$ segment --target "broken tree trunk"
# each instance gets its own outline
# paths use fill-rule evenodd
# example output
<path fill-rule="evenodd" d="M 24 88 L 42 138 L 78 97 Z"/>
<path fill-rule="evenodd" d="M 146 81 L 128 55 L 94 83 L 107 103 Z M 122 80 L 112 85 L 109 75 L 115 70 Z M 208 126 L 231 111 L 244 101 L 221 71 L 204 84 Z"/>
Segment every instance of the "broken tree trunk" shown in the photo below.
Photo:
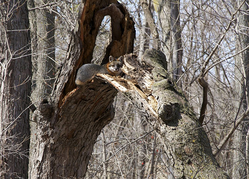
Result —
<path fill-rule="evenodd" d="M 112 27 L 117 29 L 122 30 L 121 34 L 117 33 L 109 47 L 111 50 L 107 50 L 107 55 L 120 56 L 132 52 L 132 48 L 134 35 L 134 27 L 131 18 L 122 18 L 129 17 L 126 10 L 122 10 L 121 5 L 115 2 L 109 6 L 112 1 L 104 2 L 99 0 L 91 1 L 85 1 L 84 9 L 81 21 L 81 39 L 76 35 L 72 35 L 71 43 L 68 52 L 68 59 L 62 68 L 54 89 L 51 99 L 44 99 L 37 108 L 33 120 L 35 129 L 31 129 L 30 165 L 29 178 L 83 178 L 86 172 L 88 163 L 92 152 L 94 143 L 103 127 L 111 121 L 114 115 L 113 111 L 112 102 L 118 91 L 125 93 L 135 102 L 142 103 L 144 108 L 148 111 L 152 123 L 165 142 L 165 151 L 169 157 L 169 167 L 172 168 L 171 173 L 175 178 L 228 178 L 226 174 L 220 169 L 212 153 L 208 138 L 200 125 L 196 117 L 188 103 L 182 94 L 176 88 L 169 78 L 166 70 L 167 66 L 164 55 L 158 51 L 147 51 L 143 57 L 143 66 L 139 63 L 137 58 L 133 54 L 125 55 L 124 61 L 123 72 L 130 76 L 131 80 L 107 75 L 97 75 L 102 78 L 96 78 L 92 81 L 77 89 L 74 83 L 76 70 L 84 63 L 90 62 L 93 52 L 93 48 L 98 30 L 96 24 L 97 13 L 101 14 L 99 18 L 108 13 L 108 9 L 117 8 L 116 11 L 121 19 L 118 21 L 122 28 L 116 27 Z M 80 40 L 84 42 L 80 52 Z M 116 48 L 122 49 L 119 51 L 113 50 Z M 119 13 L 122 12 L 123 16 Z"/>
<path fill-rule="evenodd" d="M 55 83 L 55 87 L 51 95 L 50 99 L 45 99 L 37 106 L 32 119 L 30 153 L 29 174 L 29 178 L 81 178 L 85 175 L 94 144 L 97 137 L 104 126 L 109 123 L 115 113 L 112 107 L 112 102 L 118 91 L 111 85 L 101 80 L 95 79 L 93 83 L 87 85 L 81 88 L 76 89 L 76 85 L 74 84 L 76 71 L 82 64 L 91 62 L 96 38 L 101 22 L 105 15 L 110 15 L 112 19 L 112 41 L 107 48 L 106 57 L 110 55 L 117 57 L 133 51 L 133 43 L 135 35 L 134 23 L 125 7 L 113 0 L 102 1 L 100 0 L 86 0 L 80 23 L 80 33 L 77 29 L 72 33 L 70 45 L 68 49 L 67 58 L 65 62 L 58 73 L 58 77 Z"/>
<path fill-rule="evenodd" d="M 82 46 L 81 53 L 79 59 L 74 66 L 73 70 L 65 86 L 64 91 L 62 97 L 76 87 L 74 82 L 77 69 L 86 63 L 91 63 L 94 48 L 97 35 L 102 21 L 105 16 L 109 15 L 111 18 L 112 36 L 112 40 L 107 47 L 105 56 L 101 64 L 107 63 L 110 55 L 116 58 L 127 53 L 132 53 L 134 44 L 135 34 L 134 23 L 127 10 L 124 6 L 120 4 L 115 0 L 108 0 L 104 1 L 100 0 L 89 0 L 85 2 L 84 8 L 80 20 L 80 39 Z"/>
<path fill-rule="evenodd" d="M 196 116 L 185 97 L 170 79 L 166 69 L 166 60 L 164 55 L 162 52 L 154 50 L 146 50 L 143 58 L 139 60 L 131 54 L 124 56 L 124 61 L 123 72 L 129 75 L 131 80 L 121 79 L 114 79 L 105 75 L 99 75 L 109 81 L 115 88 L 124 93 L 135 103 L 142 103 L 143 108 L 150 114 L 149 121 L 155 128 L 164 142 L 165 151 L 168 157 L 168 162 L 167 164 L 173 178 L 223 178 L 229 178 L 225 172 L 220 168 L 212 152 L 209 140 L 205 132 L 201 126 Z M 137 61 L 143 61 L 143 65 L 142 65 Z"/>
<path fill-rule="evenodd" d="M 45 141 L 44 145 L 40 145 L 39 150 L 43 151 L 38 158 L 39 162 L 43 165 L 41 176 L 46 177 L 53 176 L 54 178 L 65 177 L 84 177 L 88 162 L 90 158 L 94 143 L 101 130 L 113 118 L 112 102 L 117 92 L 120 91 L 124 93 L 135 103 L 142 103 L 142 105 L 150 115 L 150 123 L 153 123 L 164 142 L 165 150 L 169 157 L 168 168 L 172 168 L 171 173 L 175 178 L 229 178 L 218 165 L 212 153 L 209 141 L 207 136 L 184 96 L 174 85 L 169 78 L 164 65 L 159 62 L 164 60 L 161 52 L 150 50 L 145 52 L 142 60 L 144 61 L 143 66 L 139 63 L 137 58 L 132 54 L 124 56 L 124 61 L 123 72 L 130 75 L 131 81 L 120 77 L 114 77 L 107 75 L 98 75 L 103 79 L 94 78 L 94 81 L 72 91 L 64 99 L 63 103 L 59 110 L 61 112 L 53 114 L 53 108 L 45 101 L 40 106 L 40 111 L 43 118 L 36 118 L 37 124 L 49 124 L 44 132 L 36 135 L 39 141 Z M 45 115 L 56 115 L 59 117 L 52 117 L 56 120 L 47 121 L 50 117 Z"/>

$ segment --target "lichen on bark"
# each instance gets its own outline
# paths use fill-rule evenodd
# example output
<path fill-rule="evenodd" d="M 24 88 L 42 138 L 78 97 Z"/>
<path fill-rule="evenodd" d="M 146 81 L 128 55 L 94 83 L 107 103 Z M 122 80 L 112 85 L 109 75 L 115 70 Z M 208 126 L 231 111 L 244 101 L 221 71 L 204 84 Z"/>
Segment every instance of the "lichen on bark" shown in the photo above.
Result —
<path fill-rule="evenodd" d="M 147 50 L 144 56 L 145 62 L 153 66 L 152 73 L 154 82 L 151 88 L 152 94 L 155 98 L 157 102 L 157 110 L 158 116 L 164 123 L 158 131 L 165 142 L 166 150 L 165 150 L 168 156 L 172 156 L 170 165 L 174 167 L 174 176 L 177 178 L 229 178 L 227 175 L 219 166 L 213 155 L 208 137 L 200 124 L 192 108 L 183 94 L 172 81 L 170 78 L 164 63 L 166 61 L 165 56 L 161 55 L 161 53 L 155 50 Z"/>

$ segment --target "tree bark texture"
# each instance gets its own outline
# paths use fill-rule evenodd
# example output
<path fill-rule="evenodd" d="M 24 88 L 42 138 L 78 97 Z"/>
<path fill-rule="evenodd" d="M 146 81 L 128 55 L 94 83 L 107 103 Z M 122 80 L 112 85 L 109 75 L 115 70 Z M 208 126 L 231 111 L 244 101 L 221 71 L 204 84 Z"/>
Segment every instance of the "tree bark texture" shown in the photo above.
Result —
<path fill-rule="evenodd" d="M 142 106 L 148 110 L 154 119 L 149 123 L 154 123 L 156 130 L 160 135 L 164 142 L 165 147 L 165 151 L 169 157 L 168 168 L 173 168 L 171 175 L 172 175 L 176 178 L 229 178 L 221 169 L 213 156 L 208 137 L 200 125 L 198 120 L 183 94 L 181 93 L 170 79 L 165 67 L 165 56 L 159 51 L 151 50 L 147 50 L 141 60 L 146 64 L 140 65 L 134 58 L 129 55 L 125 56 L 125 65 L 123 69 L 126 74 L 129 74 L 133 81 L 136 81 L 136 86 L 128 82 L 127 91 L 120 88 L 121 91 L 128 93 L 129 89 L 132 89 L 132 93 L 128 95 L 135 101 L 143 104 Z M 135 92 L 138 93 L 140 97 L 131 94 Z"/>
<path fill-rule="evenodd" d="M 246 145 L 249 145 L 246 141 L 246 137 L 248 132 L 248 121 L 247 123 L 245 118 L 245 121 L 240 124 L 237 129 L 234 133 L 233 138 L 233 147 L 239 150 L 234 150 L 232 155 L 233 157 L 233 163 L 232 178 L 244 178 L 248 175 L 247 167 L 248 169 L 247 162 L 247 158 Z M 243 113 L 247 109 L 249 96 L 248 94 L 249 84 L 249 50 L 247 49 L 242 52 L 236 60 L 236 63 L 239 69 L 235 71 L 237 76 L 243 80 L 243 84 L 236 84 L 237 88 L 237 91 L 239 94 L 238 98 L 241 100 L 237 106 L 240 110 L 240 113 Z M 249 1 L 246 0 L 241 9 L 243 12 L 238 15 L 238 30 L 240 33 L 238 34 L 237 51 L 243 49 L 249 45 L 249 38 L 247 34 L 249 33 L 248 29 L 249 17 L 248 13 L 242 13 L 248 11 L 249 7 L 248 6 Z M 238 7 L 243 1 L 241 0 L 236 3 Z M 244 72 L 241 76 L 241 68 L 244 68 Z"/>
<path fill-rule="evenodd" d="M 58 112 L 54 113 L 54 106 L 50 105 L 47 101 L 42 102 L 33 120 L 34 124 L 37 129 L 37 133 L 32 135 L 32 146 L 31 148 L 32 152 L 30 158 L 32 161 L 31 165 L 30 178 L 36 177 L 39 178 L 56 178 L 71 177 L 82 178 L 85 174 L 95 141 L 102 129 L 113 117 L 112 102 L 117 92 L 111 85 L 107 84 L 101 80 L 96 79 L 94 82 L 81 88 L 76 89 L 70 93 Z"/>
<path fill-rule="evenodd" d="M 121 38 L 126 37 L 127 39 L 121 43 L 121 46 L 113 46 L 113 48 L 119 47 L 121 49 L 119 53 L 124 56 L 124 65 L 121 70 L 131 78 L 116 77 L 103 74 L 97 75 L 103 79 L 95 78 L 90 82 L 79 88 L 75 88 L 73 83 L 76 70 L 83 63 L 90 62 L 94 45 L 97 32 L 93 35 L 95 30 L 97 31 L 95 24 L 98 13 L 102 14 L 106 14 L 107 9 L 113 7 L 107 3 L 103 5 L 104 2 L 96 0 L 97 1 L 86 1 L 85 4 L 81 24 L 81 41 L 83 37 L 82 51 L 79 50 L 79 39 L 77 35 L 72 35 L 71 43 L 67 55 L 68 59 L 62 67 L 59 77 L 56 81 L 56 87 L 51 98 L 47 100 L 43 100 L 36 111 L 33 120 L 36 132 L 31 134 L 30 163 L 30 178 L 83 178 L 86 172 L 88 163 L 92 152 L 94 143 L 104 126 L 111 121 L 114 115 L 112 104 L 114 98 L 118 91 L 122 92 L 135 103 L 139 103 L 147 112 L 150 116 L 148 118 L 165 142 L 165 151 L 169 157 L 169 167 L 172 175 L 176 178 L 229 178 L 219 167 L 212 153 L 208 138 L 197 119 L 186 99 L 170 79 L 167 70 L 167 65 L 165 57 L 163 53 L 159 51 L 153 50 L 146 51 L 142 59 L 144 63 L 140 64 L 135 56 L 131 54 L 125 55 L 132 47 L 130 46 L 133 39 L 127 40 L 129 36 L 134 30 L 133 23 L 126 23 Z M 124 17 L 129 16 L 125 12 Z M 114 4 L 114 8 L 119 6 Z M 130 18 L 123 19 L 129 21 Z M 118 32 L 116 37 L 120 37 Z"/>
<path fill-rule="evenodd" d="M 50 10 L 45 7 L 39 8 L 45 5 L 49 1 L 32 0 L 28 0 L 30 27 L 31 42 L 32 56 L 33 73 L 32 82 L 32 91 L 31 98 L 33 103 L 35 104 L 50 95 L 53 88 L 54 81 L 55 75 L 55 40 L 54 36 L 55 28 L 54 26 L 55 22 L 55 17 L 50 8 Z"/>
<path fill-rule="evenodd" d="M 148 21 L 149 28 L 150 28 L 153 40 L 153 48 L 158 50 L 159 48 L 159 36 L 158 31 L 156 27 L 156 24 L 155 24 L 152 12 L 151 12 L 149 4 L 148 5 L 147 0 L 141 0 L 141 2 L 140 2 L 142 6 L 145 16 L 146 20 L 147 23 Z"/>
<path fill-rule="evenodd" d="M 160 0 L 159 3 L 158 12 L 159 20 L 163 33 L 163 48 L 169 63 L 169 68 L 168 70 L 172 72 L 172 77 L 174 81 L 178 80 L 182 73 L 181 67 L 182 65 L 182 58 L 183 54 L 181 38 L 180 16 L 179 9 L 180 11 L 180 1 L 178 0 Z"/>
<path fill-rule="evenodd" d="M 99 0 L 89 1 L 91 0 L 85 2 L 83 12 L 80 19 L 80 36 L 82 48 L 79 60 L 76 63 L 75 67 L 72 72 L 67 83 L 64 91 L 64 95 L 69 92 L 75 87 L 74 80 L 77 69 L 81 66 L 86 63 L 90 63 L 92 59 L 93 52 L 97 35 L 102 21 L 105 16 L 109 15 L 111 18 L 112 39 L 111 43 L 107 47 L 105 56 L 101 64 L 107 63 L 110 55 L 116 58 L 127 53 L 132 53 L 133 49 L 135 34 L 134 23 L 127 10 L 124 6 L 120 4 L 115 0 L 111 0 L 105 1 Z"/>
<path fill-rule="evenodd" d="M 30 43 L 28 13 L 26 3 L 26 1 L 21 0 L 17 1 L 1 2 L 0 13 L 0 17 L 1 21 L 0 26 L 0 91 L 0 135 L 1 139 L 0 148 L 1 152 L 0 165 L 1 169 L 0 174 L 0 178 L 28 178 L 28 164 L 29 138 L 30 134 L 29 125 L 29 113 L 31 85 L 31 68 Z"/>
<path fill-rule="evenodd" d="M 58 73 L 58 77 L 55 82 L 55 87 L 50 98 L 42 100 L 34 113 L 32 121 L 32 125 L 34 129 L 31 134 L 30 157 L 29 170 L 29 178 L 68 178 L 72 177 L 79 178 L 83 178 L 86 172 L 88 163 L 92 152 L 94 143 L 102 129 L 113 118 L 114 112 L 112 105 L 113 100 L 117 93 L 117 90 L 103 80 L 97 79 L 83 87 L 79 88 L 74 84 L 76 71 L 82 64 L 91 62 L 93 52 L 96 38 L 101 22 L 105 15 L 110 15 L 115 24 L 112 23 L 112 36 L 113 40 L 106 51 L 106 56 L 112 55 L 117 57 L 133 51 L 133 43 L 135 35 L 134 24 L 127 11 L 124 7 L 115 1 L 86 0 L 80 23 L 80 34 L 76 28 L 73 33 L 65 62 Z"/>

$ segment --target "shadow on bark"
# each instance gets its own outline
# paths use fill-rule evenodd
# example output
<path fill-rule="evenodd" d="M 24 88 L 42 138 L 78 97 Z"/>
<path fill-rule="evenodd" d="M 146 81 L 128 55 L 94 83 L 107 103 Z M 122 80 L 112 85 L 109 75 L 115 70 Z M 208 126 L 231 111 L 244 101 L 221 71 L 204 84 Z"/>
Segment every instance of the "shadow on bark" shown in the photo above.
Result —
<path fill-rule="evenodd" d="M 165 151 L 171 159 L 167 165 L 174 168 L 171 175 L 177 178 L 229 178 L 218 165 L 212 153 L 209 141 L 206 134 L 200 125 L 196 117 L 184 96 L 171 81 L 167 72 L 167 66 L 165 57 L 160 51 L 152 50 L 146 51 L 141 61 L 145 62 L 141 65 L 135 55 L 127 54 L 132 52 L 135 33 L 133 22 L 128 13 L 122 5 L 116 3 L 116 1 L 101 1 L 97 0 L 93 1 L 88 0 L 85 4 L 81 21 L 81 35 L 72 35 L 71 43 L 68 52 L 68 60 L 62 68 L 56 83 L 52 99 L 48 101 L 43 101 L 35 112 L 34 119 L 34 125 L 31 136 L 30 161 L 30 177 L 47 178 L 56 178 L 69 177 L 83 178 L 86 172 L 88 163 L 92 152 L 94 143 L 103 127 L 111 121 L 114 115 L 112 104 L 114 98 L 118 91 L 125 93 L 134 103 L 138 102 L 143 104 L 144 110 L 152 116 L 154 126 L 165 142 Z M 112 55 L 116 57 L 124 55 L 124 65 L 122 69 L 124 73 L 130 76 L 129 80 L 121 77 L 115 77 L 107 75 L 100 75 L 90 82 L 80 88 L 76 88 L 74 82 L 76 70 L 84 63 L 89 63 L 91 59 L 100 22 L 104 15 L 113 15 L 107 11 L 111 10 L 118 13 L 115 23 L 120 23 L 118 27 L 112 25 L 112 30 L 121 30 L 121 33 L 115 33 L 111 43 L 108 48 L 106 56 Z M 80 39 L 82 42 L 82 50 L 80 47 Z"/>

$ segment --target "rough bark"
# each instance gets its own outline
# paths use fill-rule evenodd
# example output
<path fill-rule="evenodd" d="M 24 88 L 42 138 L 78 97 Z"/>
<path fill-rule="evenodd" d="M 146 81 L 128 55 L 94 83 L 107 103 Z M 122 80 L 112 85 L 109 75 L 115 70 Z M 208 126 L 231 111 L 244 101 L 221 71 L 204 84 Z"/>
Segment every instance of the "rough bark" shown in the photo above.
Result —
<path fill-rule="evenodd" d="M 73 177 L 80 178 L 84 176 L 86 171 L 89 159 L 90 159 L 94 144 L 97 137 L 100 133 L 102 129 L 113 117 L 112 102 L 117 91 L 109 85 L 100 80 L 96 80 L 92 83 L 80 88 L 76 89 L 71 93 L 70 93 L 58 112 L 59 113 L 54 113 L 54 106 L 50 105 L 47 101 L 41 103 L 39 111 L 37 111 L 37 116 L 33 119 L 37 129 L 36 135 L 32 136 L 32 141 L 39 141 L 39 145 L 32 148 L 33 152 L 31 157 L 32 163 L 30 177 L 39 176 L 38 178 L 52 178 Z"/>
<path fill-rule="evenodd" d="M 181 68 L 182 66 L 182 54 L 183 56 L 181 37 L 180 16 L 179 9 L 180 11 L 180 1 L 178 0 L 160 0 L 158 10 L 159 20 L 163 33 L 162 32 L 163 42 L 163 48 L 169 63 L 169 68 L 168 70 L 172 72 L 172 77 L 174 81 L 177 81 L 180 76 L 181 76 L 182 72 Z"/>
<path fill-rule="evenodd" d="M 55 75 L 55 41 L 54 37 L 55 27 L 54 28 L 55 20 L 55 16 L 52 12 L 51 6 L 46 6 L 46 4 L 50 2 L 47 1 L 33 0 L 28 0 L 27 3 L 29 11 L 30 33 L 31 38 L 32 62 L 32 92 L 31 96 L 32 102 L 36 108 L 39 108 L 40 101 L 43 101 L 42 104 L 46 105 L 46 100 L 50 95 L 52 91 L 54 83 Z M 35 120 L 37 115 L 37 110 L 32 115 L 30 122 L 31 137 L 30 151 L 32 151 L 30 154 L 30 158 L 33 158 L 33 149 L 35 145 L 34 140 L 36 135 L 41 131 L 38 130 L 37 124 Z M 36 161 L 30 160 L 28 165 L 33 165 L 31 164 Z M 36 178 L 36 176 L 31 176 L 29 170 L 29 178 Z M 50 130 L 44 130 L 43 133 L 45 133 Z M 40 158 L 36 158 L 35 160 L 40 160 Z M 47 127 L 45 122 L 43 125 Z"/>
<path fill-rule="evenodd" d="M 247 158 L 246 148 L 249 144 L 245 142 L 248 131 L 248 122 L 246 122 L 247 119 L 245 118 L 238 127 L 233 136 L 233 147 L 237 149 L 233 151 L 232 158 L 233 163 L 232 178 L 244 178 L 248 175 Z M 237 82 L 236 87 L 236 91 L 238 94 L 238 98 L 241 101 L 236 103 L 239 110 L 239 114 L 243 113 L 248 107 L 248 101 L 249 97 L 248 93 L 249 85 L 249 50 L 247 49 L 240 54 L 236 59 L 236 65 L 238 69 L 235 70 L 236 77 L 242 80 L 242 84 Z M 244 12 L 238 14 L 238 31 L 240 32 L 237 37 L 237 48 L 238 53 L 242 48 L 243 49 L 249 45 L 248 29 L 249 15 L 246 13 L 242 13 L 248 11 L 248 5 L 249 1 L 247 0 L 242 6 L 240 10 Z M 239 0 L 235 6 L 235 10 L 245 1 Z M 244 73 L 240 71 L 244 67 Z M 236 122 L 238 121 L 236 118 Z"/>
<path fill-rule="evenodd" d="M 31 136 L 30 158 L 29 171 L 29 178 L 71 178 L 69 177 L 81 178 L 85 176 L 89 159 L 90 159 L 94 143 L 103 127 L 112 119 L 114 114 L 112 106 L 112 102 L 118 91 L 110 85 L 102 80 L 94 79 L 94 81 L 81 88 L 76 88 L 74 83 L 76 70 L 84 63 L 89 63 L 91 60 L 97 34 L 102 20 L 105 15 L 115 16 L 116 11 L 120 15 L 114 21 L 115 27 L 112 26 L 112 31 L 117 30 L 113 38 L 113 42 L 109 45 L 110 51 L 107 50 L 106 54 L 118 57 L 126 53 L 132 52 L 135 32 L 134 29 L 134 24 L 126 9 L 115 1 L 102 1 L 98 0 L 94 1 L 89 0 L 85 2 L 80 25 L 80 34 L 76 28 L 73 33 L 65 62 L 58 73 L 58 77 L 55 82 L 55 87 L 50 98 L 42 101 L 35 112 L 32 121 L 33 125 L 36 130 Z M 119 24 L 121 28 L 115 26 Z"/>
<path fill-rule="evenodd" d="M 29 15 L 30 27 L 31 42 L 32 58 L 32 63 L 33 67 L 32 69 L 33 73 L 32 82 L 32 91 L 31 98 L 33 103 L 35 104 L 43 99 L 45 99 L 50 95 L 53 88 L 55 75 L 55 41 L 54 37 L 55 27 L 54 28 L 55 20 L 55 16 L 52 12 L 50 5 L 49 8 L 45 6 L 49 1 L 32 0 L 28 0 Z"/>
<path fill-rule="evenodd" d="M 85 1 L 85 4 L 82 18 L 81 37 L 84 37 L 82 51 L 79 50 L 79 39 L 77 35 L 72 35 L 71 43 L 68 52 L 68 59 L 63 66 L 59 77 L 56 82 L 56 87 L 50 100 L 43 100 L 35 113 L 33 120 L 37 132 L 31 136 L 32 145 L 30 159 L 30 178 L 80 178 L 84 177 L 93 148 L 94 142 L 102 129 L 113 117 L 113 112 L 112 103 L 117 91 L 125 93 L 128 98 L 135 102 L 138 102 L 151 116 L 147 118 L 154 126 L 165 142 L 165 150 L 170 158 L 169 167 L 172 171 L 171 176 L 178 178 L 228 178 L 226 174 L 220 169 L 212 153 L 208 138 L 198 121 L 187 101 L 171 81 L 167 72 L 167 66 L 164 54 L 156 50 L 147 51 L 143 57 L 144 63 L 140 64 L 135 56 L 131 54 L 124 56 L 124 61 L 123 72 L 130 76 L 129 80 L 119 77 L 114 77 L 102 74 L 97 75 L 103 79 L 96 78 L 92 81 L 79 88 L 74 88 L 74 75 L 77 68 L 84 62 L 90 62 L 93 51 L 91 47 L 95 42 L 97 31 L 93 18 L 100 9 L 104 11 L 110 7 L 107 2 L 104 7 L 103 2 L 98 0 L 94 1 Z M 118 47 L 122 49 L 119 53 L 122 55 L 131 49 L 132 38 L 118 43 L 122 46 L 111 46 L 114 48 Z M 124 30 L 121 38 L 135 37 L 131 33 L 135 31 L 129 18 L 125 18 L 129 23 L 125 22 L 127 31 Z M 129 14 L 124 14 L 125 17 Z"/>
<path fill-rule="evenodd" d="M 0 100 L 0 136 L 1 140 L 0 147 L 1 152 L 0 165 L 1 170 L 0 173 L 0 178 L 28 178 L 28 160 L 29 138 L 30 134 L 29 127 L 29 112 L 31 84 L 31 66 L 30 45 L 28 13 L 26 5 L 26 1 L 21 0 L 19 1 L 11 1 L 5 2 L 1 1 L 0 14 L 1 23 L 0 24 Z"/>
<path fill-rule="evenodd" d="M 107 63 L 110 55 L 116 58 L 127 53 L 132 53 L 133 49 L 135 34 L 134 23 L 127 10 L 124 6 L 120 4 L 115 0 L 101 1 L 103 0 L 95 0 L 93 1 L 86 1 L 83 12 L 81 16 L 80 23 L 80 36 L 82 47 L 80 57 L 75 66 L 71 74 L 64 90 L 64 95 L 70 91 L 75 88 L 74 80 L 77 69 L 82 65 L 86 63 L 90 63 L 92 59 L 93 52 L 98 31 L 104 16 L 109 15 L 111 16 L 112 36 L 112 41 L 107 47 L 104 59 L 103 58 L 102 64 Z"/>
<path fill-rule="evenodd" d="M 124 72 L 130 75 L 136 82 L 136 86 L 134 86 L 128 82 L 131 86 L 127 88 L 126 94 L 129 89 L 136 92 L 141 96 L 138 98 L 131 97 L 133 100 L 143 104 L 144 108 L 146 108 L 154 118 L 153 120 L 157 131 L 165 142 L 165 151 L 170 159 L 168 168 L 173 168 L 172 175 L 176 178 L 229 178 L 221 169 L 213 156 L 208 137 L 200 125 L 198 120 L 188 103 L 186 99 L 170 80 L 167 73 L 164 62 L 165 60 L 161 53 L 156 51 L 151 50 L 146 52 L 142 60 L 147 64 L 141 66 L 128 56 L 125 58 L 125 62 L 128 62 L 125 67 Z M 126 90 L 120 88 L 121 92 Z"/>

